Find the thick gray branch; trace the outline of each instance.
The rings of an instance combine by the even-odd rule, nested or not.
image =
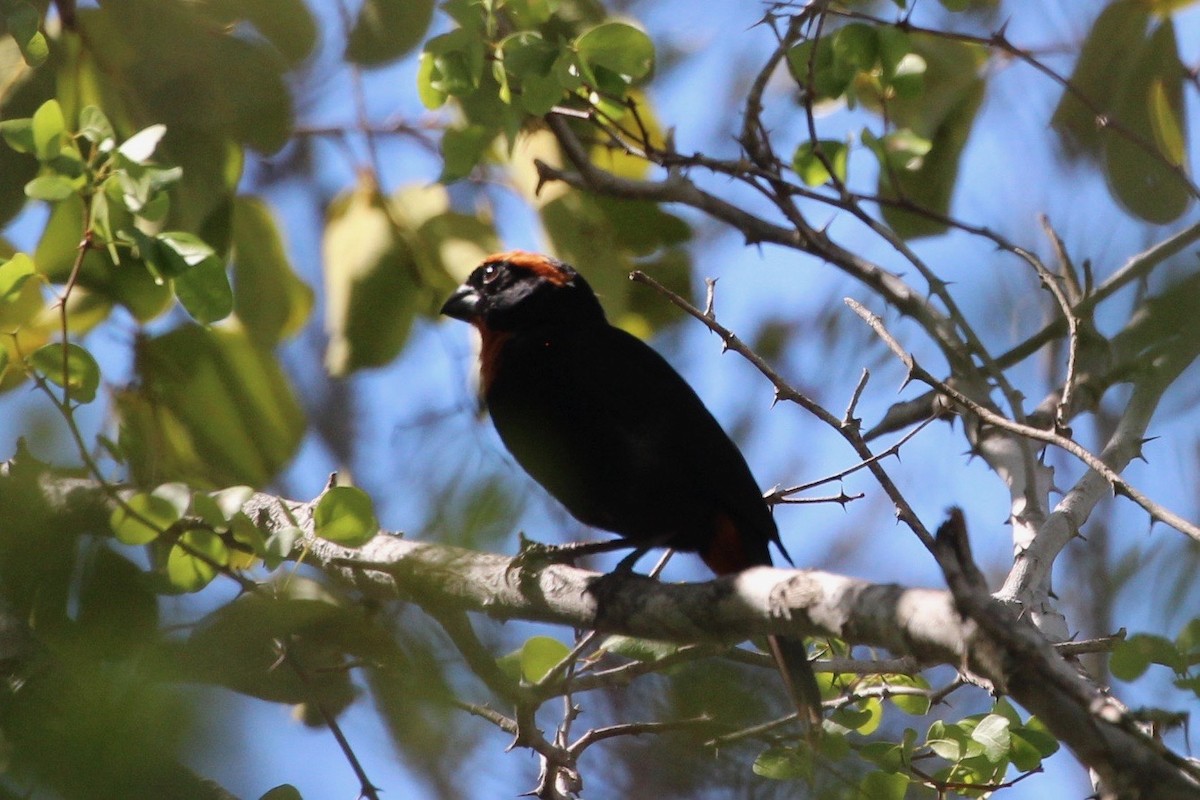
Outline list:
[[[823,634],[912,656],[924,663],[951,664],[990,681],[1039,718],[1082,762],[1099,773],[1108,786],[1121,787],[1122,797],[1195,798],[1200,788],[1187,762],[1139,732],[1120,706],[1077,673],[1032,626],[996,602],[972,613],[988,622],[986,629],[959,616],[949,592],[872,583],[826,572],[758,568],[704,583],[666,584],[638,575],[603,575],[559,564],[521,564],[519,559],[405,539],[383,531],[359,550],[342,547],[312,536],[312,503],[297,503],[257,493],[243,509],[267,530],[298,523],[308,534],[303,543],[303,561],[377,599],[404,598],[425,606],[481,612],[500,619],[525,619],[673,641],[737,641],[760,634]],[[83,480],[41,480],[43,502],[60,512],[60,531],[106,533],[109,500],[101,487]],[[0,468],[0,493],[11,480]]]

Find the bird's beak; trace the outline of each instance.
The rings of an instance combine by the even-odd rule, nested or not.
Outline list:
[[[479,303],[481,298],[477,290],[466,284],[462,284],[441,307],[440,313],[459,320],[470,321],[476,316]]]

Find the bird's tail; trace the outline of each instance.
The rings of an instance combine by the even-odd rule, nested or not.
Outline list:
[[[799,712],[800,719],[807,722],[814,730],[819,729],[823,720],[822,713],[821,695],[803,640],[781,637],[772,635],[767,638],[768,644],[777,664],[789,696]]]

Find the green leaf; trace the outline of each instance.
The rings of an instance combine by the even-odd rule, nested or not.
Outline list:
[[[326,328],[330,336],[325,358],[326,367],[333,376],[342,376],[358,369],[386,364],[400,352],[427,289],[418,283],[417,261],[411,245],[402,235],[372,180],[364,178],[353,191],[338,198],[330,205],[322,247],[326,295]]]
[[[282,784],[272,788],[262,795],[258,800],[303,800],[301,793],[293,786],[289,784]]]
[[[0,121],[0,135],[13,150],[22,153],[34,154],[36,147],[33,134],[33,120],[29,117]]]
[[[535,684],[542,680],[546,675],[570,653],[570,648],[560,641],[551,637],[543,636],[534,636],[525,641],[521,649],[520,661],[521,675],[527,682]]]
[[[292,66],[301,62],[313,51],[318,39],[318,30],[312,14],[304,0],[206,0],[202,9],[222,26],[233,27],[240,21],[245,20],[255,27]]]
[[[979,66],[987,56],[982,49],[972,45],[920,36],[912,36],[914,52],[925,61],[924,91],[915,98],[896,97],[888,106],[892,121],[899,130],[886,136],[878,181],[880,195],[905,200],[936,215],[948,215],[957,180],[960,159],[984,95],[985,82],[978,74]],[[911,212],[887,203],[882,208],[883,217],[902,237],[911,238],[940,234],[947,226],[936,218]]]
[[[813,775],[813,762],[811,750],[805,749],[778,747],[771,747],[757,756],[752,767],[754,773],[767,779],[782,781],[805,780]]]
[[[865,775],[859,788],[859,796],[873,800],[904,800],[911,780],[906,774],[875,771]]]
[[[135,350],[135,370],[142,379],[137,389],[116,394],[122,425],[120,445],[128,455],[137,482],[184,481],[199,488],[245,484],[260,487],[272,479],[297,450],[305,429],[305,418],[288,381],[273,354],[255,346],[243,332],[184,325],[164,335],[141,340]]]
[[[432,20],[434,0],[365,0],[349,36],[345,55],[347,60],[365,66],[378,66],[399,58],[421,42]]]
[[[1129,682],[1137,679],[1146,671],[1151,663],[1155,663],[1168,666],[1181,674],[1186,668],[1181,655],[1172,642],[1161,636],[1146,634],[1137,634],[1116,644],[1109,662],[1109,668],[1115,678]]]
[[[435,86],[435,82],[440,82],[442,76],[437,66],[437,57],[425,50],[420,56],[417,76],[418,96],[424,106],[431,111],[441,108],[449,97],[448,93]]]
[[[316,535],[346,547],[359,547],[374,538],[380,527],[375,515],[372,499],[359,488],[348,486],[334,486],[322,494],[314,511],[314,525]]]
[[[971,739],[983,745],[983,754],[991,763],[999,763],[1008,757],[1010,742],[1009,720],[1003,716],[996,714],[989,714],[979,723],[971,733]]]
[[[20,296],[23,288],[28,279],[35,275],[36,271],[33,260],[26,253],[18,252],[9,259],[0,264],[0,305],[16,301]]]
[[[57,386],[69,388],[69,396],[72,401],[86,404],[95,399],[100,380],[100,372],[97,363],[88,351],[80,345],[69,343],[66,348],[66,376],[64,381],[64,351],[62,343],[51,343],[40,348],[30,355],[29,364],[35,370]]]
[[[610,635],[600,645],[598,649],[636,661],[649,662],[657,661],[676,653],[683,646],[676,643],[621,635]]]
[[[25,185],[25,195],[32,199],[47,201],[57,201],[65,199],[77,192],[76,182],[63,175],[55,174],[38,176]]]
[[[42,104],[34,114],[32,120],[32,132],[35,154],[39,160],[44,162],[52,160],[60,154],[67,135],[64,115],[57,100],[51,99]]]
[[[175,295],[189,315],[200,324],[207,325],[227,317],[233,311],[234,297],[224,264],[209,248],[197,239],[192,242],[180,239],[181,234],[159,234],[160,249],[173,253],[182,260],[190,262],[188,270],[173,277],[172,284]],[[205,249],[209,253],[205,256],[198,255]]]
[[[98,145],[115,140],[115,134],[112,124],[102,110],[92,104],[84,107],[80,113],[79,126],[79,133],[91,142]]]
[[[819,186],[831,181],[831,176],[829,170],[817,155],[817,149],[812,140],[801,142],[793,158],[793,168],[801,179],[810,186]],[[848,156],[848,149],[845,143],[837,140],[819,140],[819,147],[827,162],[832,165],[834,172],[839,182],[845,182]]]
[[[1109,115],[1121,84],[1133,70],[1133,62],[1142,45],[1150,17],[1147,4],[1141,0],[1118,0],[1107,4],[1094,23],[1081,50],[1070,79],[1075,91],[1064,90],[1050,123],[1060,136],[1069,155],[1087,155],[1094,158],[1100,155],[1102,134],[1096,115]],[[1095,113],[1076,97],[1076,92],[1086,97],[1095,108]]]
[[[7,4],[5,19],[7,30],[17,44],[27,65],[31,67],[37,67],[44,63],[49,54],[49,48],[45,37],[39,29],[40,22],[37,10],[31,5],[23,0],[16,0]]]
[[[166,575],[171,587],[180,593],[189,593],[198,591],[206,586],[218,573],[218,568],[228,565],[229,555],[228,549],[219,537],[212,532],[200,530],[192,530],[183,534],[169,552],[166,567]]]
[[[298,333],[310,316],[314,301],[313,290],[297,276],[289,259],[277,224],[268,206],[258,198],[240,197],[234,201],[233,242],[234,308],[241,323],[254,341],[265,347],[273,347],[282,339]]]
[[[1152,223],[1164,224],[1182,216],[1193,199],[1187,182],[1173,171],[1172,166],[1186,171],[1186,149],[1178,144],[1187,139],[1184,111],[1183,83],[1186,68],[1180,61],[1173,21],[1168,17],[1142,44],[1114,99],[1111,115],[1140,141],[1136,142],[1120,132],[1109,129],[1102,134],[1105,173],[1112,193],[1128,212]]]
[[[444,183],[451,183],[468,176],[483,159],[496,135],[496,131],[481,125],[469,125],[463,128],[451,128],[446,130],[442,137],[441,146],[444,167],[438,181]]]
[[[292,526],[286,526],[275,531],[268,536],[264,546],[264,552],[263,557],[265,566],[269,569],[274,569],[286,560],[294,552],[297,542],[303,540],[304,534],[300,528]]]
[[[608,22],[595,27],[578,37],[575,43],[576,50],[583,63],[594,71],[598,66],[620,76],[628,83],[636,82],[650,74],[654,66],[654,45],[651,39],[641,30],[625,23]]]
[[[138,493],[129,498],[124,505],[117,507],[110,516],[110,526],[117,540],[128,545],[142,545],[154,541],[180,519],[179,513],[169,500],[152,494]]]
[[[801,88],[807,90],[810,84],[817,99],[834,99],[842,96],[849,87],[855,76],[854,67],[835,57],[831,37],[823,37],[817,41],[807,40],[789,49],[786,57],[793,76]]]

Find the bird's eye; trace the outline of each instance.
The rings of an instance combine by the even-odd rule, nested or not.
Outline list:
[[[488,264],[483,271],[483,281],[485,284],[489,284],[498,278],[500,274],[499,268],[493,264]]]

